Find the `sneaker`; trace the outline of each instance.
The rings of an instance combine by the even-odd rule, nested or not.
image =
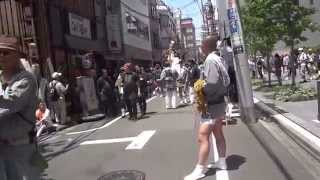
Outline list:
[[[206,167],[209,169],[214,169],[227,170],[227,164],[224,158],[222,159],[218,159],[220,160],[215,163],[211,163]]]
[[[184,177],[184,180],[198,180],[203,178],[207,175],[203,174],[205,173],[198,170],[194,170],[192,173]]]

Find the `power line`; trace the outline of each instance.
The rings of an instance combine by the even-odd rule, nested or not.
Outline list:
[[[181,8],[181,10],[186,8],[194,4],[195,3],[197,2],[194,0],[190,0],[192,1],[187,4],[179,8],[180,10]]]

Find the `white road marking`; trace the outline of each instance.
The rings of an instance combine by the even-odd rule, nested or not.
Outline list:
[[[319,148],[320,148],[320,139],[316,136],[312,134],[300,126],[288,119],[282,115],[280,114],[276,114],[278,115],[273,115],[274,118],[278,119],[278,121],[288,127],[289,127],[304,137],[308,139],[311,143],[315,145]]]
[[[216,173],[216,180],[229,180],[229,175],[227,170],[217,170]]]
[[[254,97],[253,99],[254,103],[255,104],[260,102],[260,100]]]
[[[219,160],[219,156],[216,144],[216,140],[214,135],[213,134],[211,135],[212,139],[212,146],[213,150],[212,148],[214,154],[213,159],[214,162],[217,162]]]
[[[232,113],[230,117],[240,117],[242,115],[239,113]]]
[[[216,173],[216,180],[229,180],[229,175],[227,170],[217,170]],[[216,140],[213,134],[212,137],[212,146],[214,154],[214,162],[217,162],[219,160],[219,156],[216,144]]]
[[[80,144],[81,145],[89,145],[104,144],[118,143],[123,142],[128,142],[132,141],[136,139],[136,137],[128,137],[126,138],[120,138],[114,139],[98,140],[86,141]]]
[[[132,143],[127,146],[126,150],[137,150],[142,149],[145,145],[155,133],[157,131],[153,130],[151,131],[145,131],[143,132],[135,138],[132,142]]]
[[[83,131],[75,132],[68,133],[65,135],[74,135],[86,133],[95,131],[106,128],[110,126],[121,119],[123,118],[120,116],[118,117],[106,124],[98,128],[95,128]],[[147,100],[147,104],[148,103],[157,98],[157,96],[156,96],[154,97],[153,97]]]
[[[311,120],[316,123],[320,123],[320,121],[318,120]]]
[[[138,150],[143,149],[143,148],[150,139],[156,132],[155,130],[147,130],[149,131],[144,131],[137,136],[136,137],[132,137],[120,138],[112,139],[96,140],[86,141],[81,143],[80,145],[90,145],[105,144],[120,143],[127,142],[131,142],[126,148],[126,150]]]

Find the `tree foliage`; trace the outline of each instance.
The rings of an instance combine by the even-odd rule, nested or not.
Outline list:
[[[241,18],[243,25],[245,42],[250,53],[254,54],[258,52],[265,56],[270,57],[273,50],[274,46],[279,40],[283,40],[290,49],[291,51],[291,61],[293,61],[293,50],[296,44],[307,40],[307,38],[303,36],[303,32],[307,30],[314,31],[319,29],[317,24],[313,23],[310,16],[315,12],[314,9],[307,8],[299,5],[298,1],[292,0],[246,0],[246,5],[241,10]],[[292,84],[295,84],[293,76],[293,80]]]

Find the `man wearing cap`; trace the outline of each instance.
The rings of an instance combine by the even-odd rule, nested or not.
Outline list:
[[[57,72],[54,72],[52,75],[52,79],[53,79],[49,84],[50,93],[51,95],[51,99],[53,106],[53,110],[55,117],[55,119],[56,123],[61,124],[66,124],[67,118],[66,108],[65,97],[66,92],[67,94],[68,89],[68,85],[66,86],[65,87],[61,81],[60,81],[62,74]]]
[[[31,164],[33,155],[37,152],[34,138],[35,112],[37,104],[37,84],[34,76],[22,68],[20,61],[22,54],[18,49],[18,44],[15,38],[0,37],[0,65],[2,71],[0,77],[0,140],[0,179],[15,180],[40,180],[40,172],[39,168]]]

